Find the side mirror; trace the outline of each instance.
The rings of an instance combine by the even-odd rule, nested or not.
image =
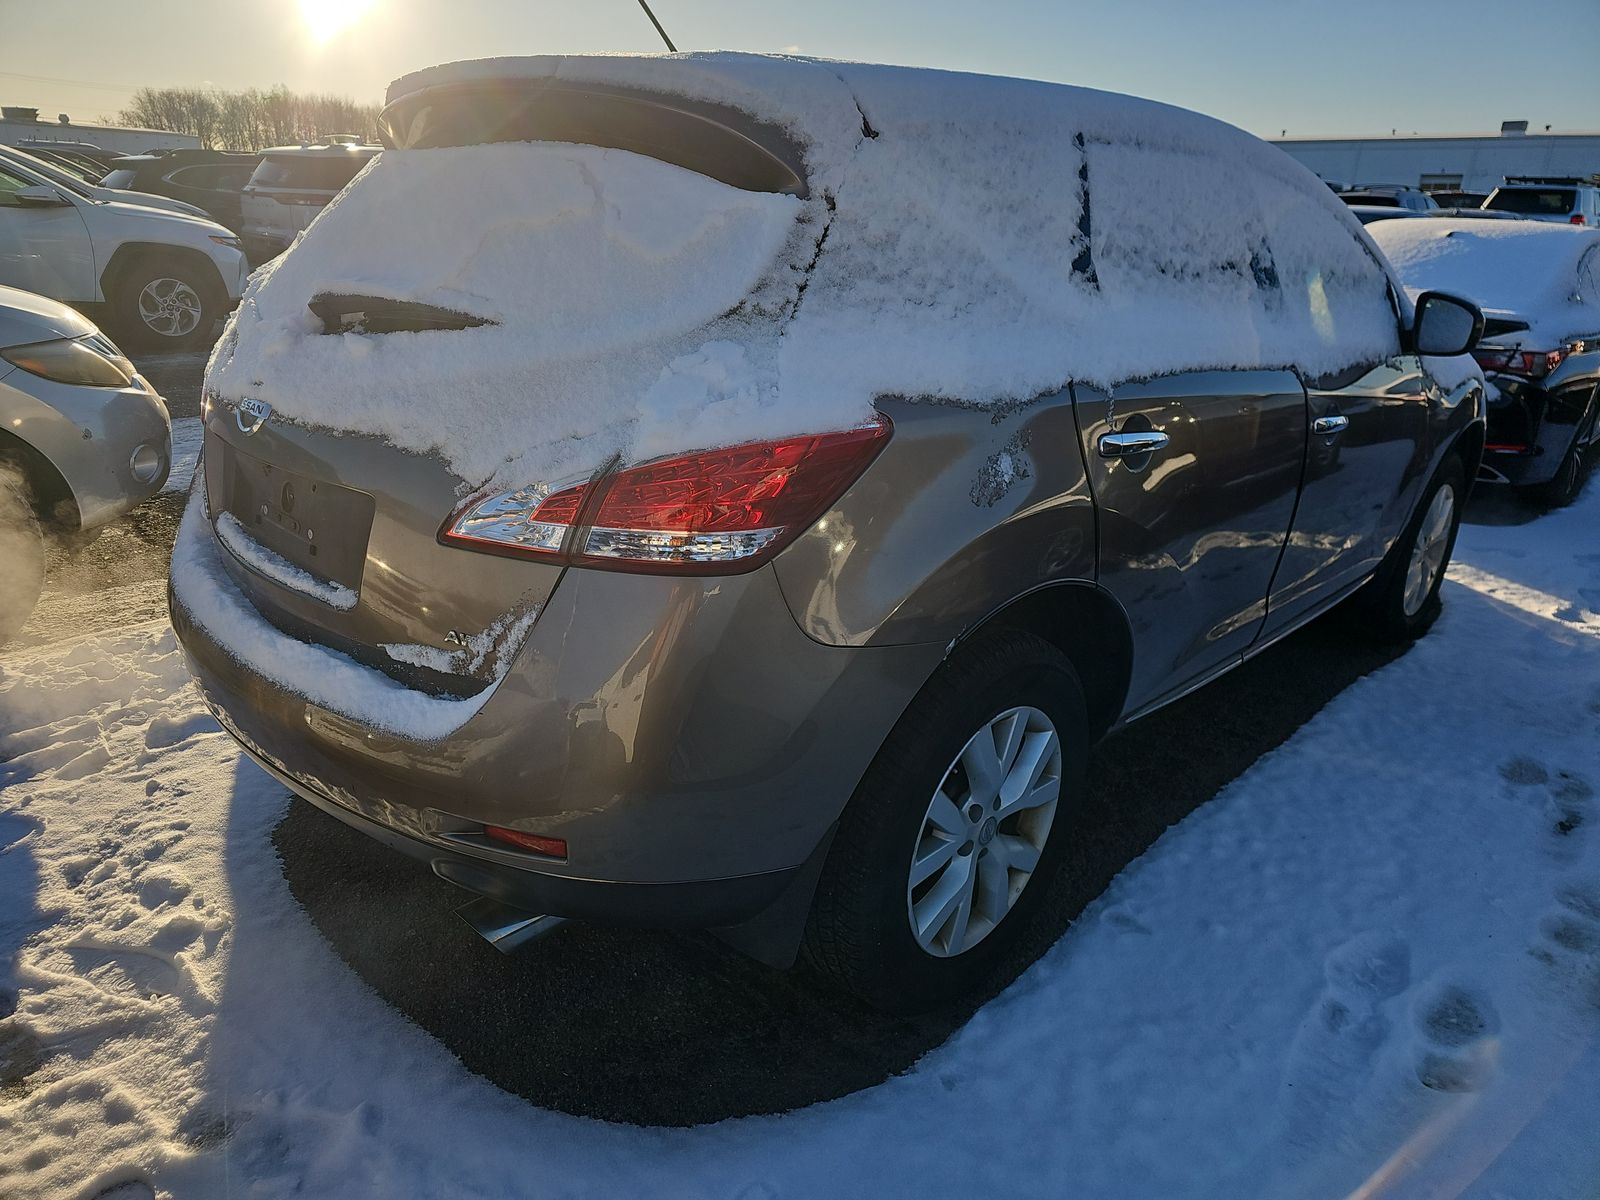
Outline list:
[[[1415,306],[1415,321],[1412,332],[1413,347],[1419,355],[1452,356],[1467,353],[1476,346],[1483,333],[1484,321],[1481,311],[1470,302],[1442,293],[1429,291],[1419,296]]]
[[[70,206],[70,202],[52,187],[45,185],[35,185],[15,190],[12,194],[18,205],[24,207],[55,207]]]

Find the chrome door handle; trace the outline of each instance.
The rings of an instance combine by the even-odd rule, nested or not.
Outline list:
[[[1349,426],[1349,419],[1342,415],[1331,415],[1316,418],[1312,424],[1312,432],[1317,435],[1334,435],[1343,431]]]
[[[1170,440],[1167,434],[1159,431],[1144,431],[1101,434],[1097,442],[1098,452],[1102,457],[1114,459],[1136,456],[1165,448]]]

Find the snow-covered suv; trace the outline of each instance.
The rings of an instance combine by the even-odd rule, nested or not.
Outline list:
[[[242,293],[248,270],[237,236],[210,220],[119,201],[105,201],[64,189],[18,160],[0,161],[0,283],[85,308],[104,305],[116,338],[130,349],[182,349],[204,340]]]

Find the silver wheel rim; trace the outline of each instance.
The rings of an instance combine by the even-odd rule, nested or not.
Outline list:
[[[911,858],[907,887],[907,912],[914,938],[922,949],[935,957],[955,957],[969,950],[992,932],[1012,909],[1031,880],[1051,829],[1060,795],[1062,754],[1059,736],[1048,715],[1033,707],[1016,707],[997,715],[974,733],[948,767],[926,810]]]
[[[193,287],[179,279],[163,277],[149,281],[138,295],[138,306],[141,319],[149,329],[164,336],[179,337],[192,333],[200,322],[203,310],[201,299]]]
[[[1435,495],[1419,527],[1408,566],[1403,597],[1403,610],[1408,618],[1419,612],[1438,579],[1444,565],[1455,506],[1454,488],[1446,483]]]

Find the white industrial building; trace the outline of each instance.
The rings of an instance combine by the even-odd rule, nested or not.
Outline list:
[[[1328,182],[1349,185],[1405,185],[1430,191],[1449,190],[1489,192],[1507,176],[1565,177],[1586,178],[1600,174],[1600,132],[1528,132],[1526,121],[1507,121],[1499,134],[1427,135],[1394,135],[1383,137],[1284,138],[1273,142]]]
[[[157,149],[197,148],[200,140],[192,135],[127,127],[78,124],[71,122],[66,114],[62,114],[54,121],[42,121],[36,108],[0,106],[0,144],[15,145],[25,141],[86,143],[115,154],[135,154]]]

